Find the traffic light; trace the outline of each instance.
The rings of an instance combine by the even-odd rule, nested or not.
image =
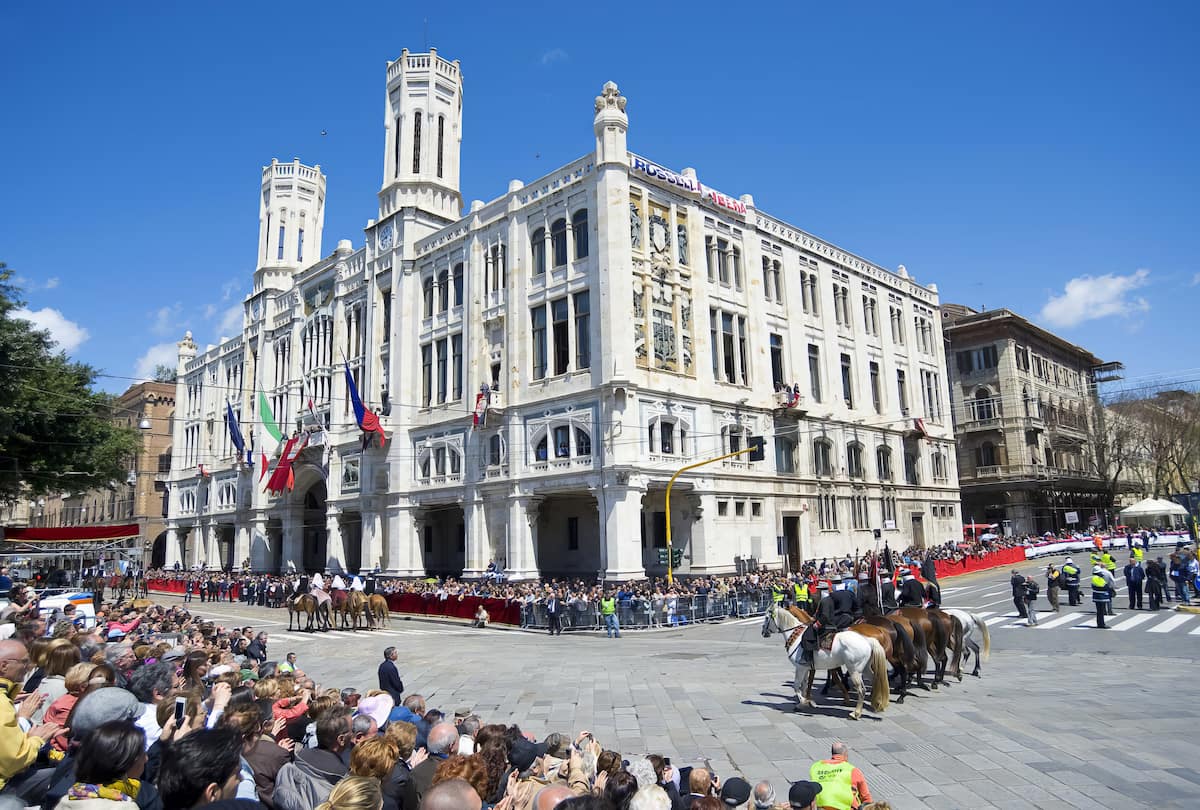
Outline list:
[[[682,563],[683,548],[670,548],[670,559],[672,567],[677,567]],[[658,548],[657,553],[658,565],[666,566],[668,562],[668,549],[664,548]]]
[[[748,445],[751,449],[749,456],[749,461],[753,462],[758,461],[763,461],[765,456],[764,452],[765,448],[765,440],[763,436],[750,436]]]

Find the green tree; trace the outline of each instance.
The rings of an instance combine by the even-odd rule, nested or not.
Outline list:
[[[154,369],[152,379],[157,382],[175,383],[177,376],[176,370],[170,366],[165,364],[157,364]]]
[[[66,489],[79,490],[124,480],[129,460],[141,443],[136,431],[116,425],[111,419],[112,397],[93,388],[97,373],[91,366],[71,361],[63,352],[56,350],[49,334],[12,314],[23,305],[18,288],[11,283],[12,272],[0,261],[0,501],[8,502]]]

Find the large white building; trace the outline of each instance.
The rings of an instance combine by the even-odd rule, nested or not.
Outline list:
[[[942,541],[959,533],[958,492],[937,290],[856,256],[758,210],[750,196],[730,197],[702,184],[693,169],[673,172],[628,150],[626,100],[610,82],[594,101],[594,149],[567,165],[461,212],[459,161],[464,124],[461,66],[431,53],[404,53],[387,67],[386,139],[378,211],[358,249],[343,239],[327,257],[321,250],[325,179],[319,167],[274,162],[263,170],[258,264],[241,335],[200,352],[188,337],[181,341],[167,564],[353,570],[376,567],[392,575],[479,574],[495,558],[515,577],[572,573],[622,579],[662,572],[657,550],[666,544],[665,490],[679,467],[747,446],[749,436],[766,437],[765,461],[727,460],[682,475],[672,491],[673,545],[683,550],[681,573],[730,572],[739,557],[774,566],[876,546],[875,528],[895,548]],[[263,493],[259,470],[239,466],[222,418],[228,396],[246,433],[257,433],[259,389],[286,430],[313,431],[308,396],[329,432],[315,434],[296,464],[294,489],[277,497]],[[366,402],[380,412],[390,441],[364,446],[346,395],[342,358],[347,359]],[[482,426],[472,425],[477,395],[486,386]]]

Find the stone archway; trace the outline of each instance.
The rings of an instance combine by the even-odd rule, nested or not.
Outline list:
[[[166,566],[167,550],[167,532],[163,531],[154,540],[151,547],[150,564],[150,568],[163,568]]]
[[[328,538],[326,523],[326,506],[327,492],[325,480],[317,480],[306,490],[300,500],[301,569],[307,571],[323,571],[327,568]]]

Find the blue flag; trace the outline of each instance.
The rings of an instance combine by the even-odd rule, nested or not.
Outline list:
[[[239,461],[245,460],[246,456],[245,442],[238,423],[237,418],[228,399],[227,406],[226,420],[231,440],[238,452]]]

